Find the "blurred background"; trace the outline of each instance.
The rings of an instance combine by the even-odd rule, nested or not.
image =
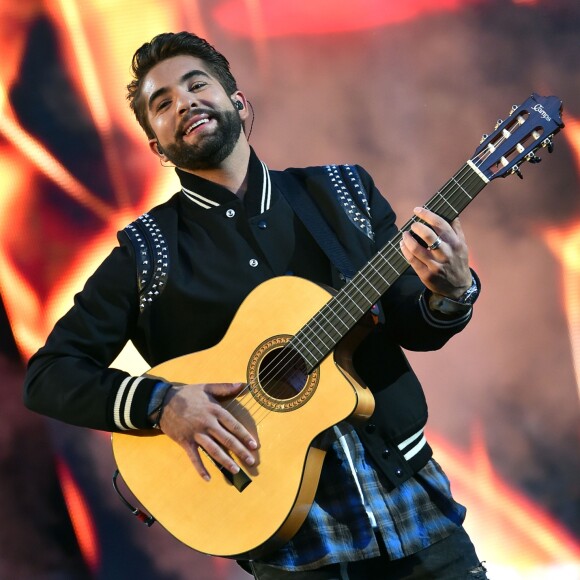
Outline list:
[[[21,386],[25,361],[42,343],[85,280],[116,243],[116,231],[179,189],[174,170],[160,167],[124,100],[133,51],[158,33],[187,29],[208,39],[229,58],[240,87],[250,99],[255,115],[250,144],[271,168],[332,163],[358,163],[368,169],[404,224],[415,206],[423,204],[471,157],[482,135],[533,92],[563,99],[565,128],[556,138],[553,156],[542,150],[543,163],[523,167],[524,181],[512,177],[493,181],[461,217],[473,263],[484,284],[471,326],[438,353],[409,355],[425,386],[431,411],[428,435],[460,501],[468,506],[467,527],[493,579],[580,579],[580,4],[575,0],[208,0],[0,0],[0,367],[4,374],[0,386],[0,578],[115,578],[227,580],[249,578],[235,563],[201,555],[180,544],[158,525],[146,529],[121,503],[110,486],[114,466],[108,434],[72,427],[34,415],[21,407]],[[117,363],[138,374],[147,368],[129,348]]]

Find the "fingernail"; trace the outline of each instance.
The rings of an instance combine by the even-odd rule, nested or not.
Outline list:
[[[254,458],[251,456],[247,456],[245,462],[249,465],[253,465],[255,462]]]
[[[248,442],[248,446],[252,449],[257,449],[257,442],[253,440],[251,440]]]

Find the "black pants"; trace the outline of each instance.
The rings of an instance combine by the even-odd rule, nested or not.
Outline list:
[[[464,529],[460,528],[450,536],[411,556],[397,560],[390,560],[380,538],[381,555],[375,558],[354,562],[328,565],[318,569],[304,572],[289,572],[258,562],[250,562],[254,577],[258,580],[387,580],[412,579],[460,580],[464,579],[477,580],[486,580],[487,576],[483,564],[479,561],[472,543]]]

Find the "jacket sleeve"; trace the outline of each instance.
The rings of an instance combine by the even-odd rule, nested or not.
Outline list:
[[[426,288],[410,266],[382,297],[381,303],[384,313],[384,326],[381,330],[387,337],[408,350],[421,351],[435,350],[442,347],[450,338],[465,328],[472,316],[472,307],[467,313],[457,317],[445,317],[431,311],[428,306],[424,295]],[[371,219],[375,236],[376,249],[379,250],[397,234],[396,217],[394,211],[376,187],[370,175],[363,168],[356,166],[368,195]]]
[[[131,376],[126,372],[109,367],[130,338],[138,317],[138,298],[135,259],[129,246],[116,247],[89,279],[81,292],[75,296],[73,307],[58,321],[43,347],[30,359],[24,385],[24,402],[29,409],[65,422],[81,426],[109,431],[148,428],[147,407],[156,380]]]

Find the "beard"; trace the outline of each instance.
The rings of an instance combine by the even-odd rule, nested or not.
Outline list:
[[[234,110],[230,111],[204,111],[210,113],[210,118],[214,118],[217,122],[217,129],[214,133],[207,135],[202,135],[198,143],[188,144],[183,141],[183,132],[179,130],[174,143],[163,147],[166,157],[178,168],[192,171],[206,169],[215,169],[231,154],[240,136],[242,129],[242,122],[238,112]]]

